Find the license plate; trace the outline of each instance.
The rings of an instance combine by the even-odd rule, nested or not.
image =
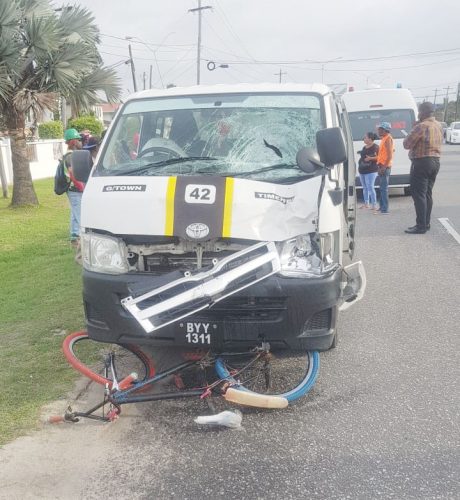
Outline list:
[[[192,321],[188,322],[179,322],[179,335],[182,342],[191,345],[211,345],[213,333],[215,334],[218,327],[216,323],[207,322]]]

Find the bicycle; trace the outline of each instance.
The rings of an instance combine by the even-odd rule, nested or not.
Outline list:
[[[82,417],[111,422],[120,415],[123,404],[192,397],[208,400],[212,396],[219,396],[229,402],[251,407],[276,409],[284,408],[310,391],[318,377],[319,367],[319,352],[304,352],[295,354],[284,351],[272,352],[268,343],[262,341],[259,347],[243,352],[215,353],[211,351],[192,351],[183,353],[183,362],[156,373],[153,359],[137,346],[96,342],[89,338],[85,331],[69,334],[63,341],[63,352],[69,363],[82,374],[105,387],[103,400],[95,406],[84,412],[75,412],[69,407],[63,418],[52,420],[76,422]],[[173,389],[166,392],[151,392],[158,382],[170,378]],[[106,405],[110,408],[108,412],[103,412]],[[94,414],[102,408],[102,415]]]

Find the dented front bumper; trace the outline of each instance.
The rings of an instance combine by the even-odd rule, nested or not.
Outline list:
[[[259,282],[280,271],[280,264],[278,252],[273,242],[257,244],[235,253],[215,263],[214,267],[209,270],[199,272],[195,274],[187,273],[183,277],[136,297],[129,296],[121,300],[122,305],[139,323],[145,331],[149,333],[194,314],[246,288]]]
[[[274,243],[260,243],[221,261],[211,269],[186,276],[178,271],[160,276],[144,273],[130,273],[123,275],[106,275],[85,270],[83,275],[85,308],[88,332],[91,338],[101,341],[187,348],[211,347],[215,350],[245,349],[257,346],[263,339],[275,348],[291,348],[307,350],[327,350],[333,342],[339,306],[344,309],[361,298],[365,288],[365,273],[361,263],[337,269],[329,275],[309,278],[285,278],[278,273],[279,263]]]

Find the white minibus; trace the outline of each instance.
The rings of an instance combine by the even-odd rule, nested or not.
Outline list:
[[[389,122],[391,126],[391,135],[393,136],[395,149],[390,179],[390,187],[399,187],[404,188],[405,193],[409,195],[410,175],[410,167],[411,163],[408,157],[408,151],[403,148],[403,140],[412,128],[418,114],[417,105],[414,98],[408,89],[396,88],[392,89],[376,89],[346,92],[342,97],[347,109],[352,132],[355,154],[363,148],[363,138],[366,132],[377,132],[377,125],[381,122]],[[359,178],[356,185],[360,185]]]
[[[338,312],[360,299],[365,289],[364,267],[358,262],[345,266],[353,255],[355,227],[355,164],[348,120],[339,100],[322,84],[239,84],[143,91],[127,98],[106,135],[94,165],[86,151],[72,153],[72,166],[76,177],[87,182],[83,196],[81,228],[85,312],[89,337],[100,341],[174,347],[203,348],[226,352],[252,348],[262,341],[281,349],[326,350],[335,345]]]

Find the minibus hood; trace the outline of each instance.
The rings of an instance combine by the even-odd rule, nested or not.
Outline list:
[[[321,177],[313,177],[294,184],[286,185],[235,178],[206,176],[150,177],[91,177],[84,191],[82,206],[82,228],[104,231],[116,235],[176,236],[199,242],[215,238],[237,238],[264,241],[282,241],[294,236],[314,231],[318,212],[318,195],[321,183]]]

